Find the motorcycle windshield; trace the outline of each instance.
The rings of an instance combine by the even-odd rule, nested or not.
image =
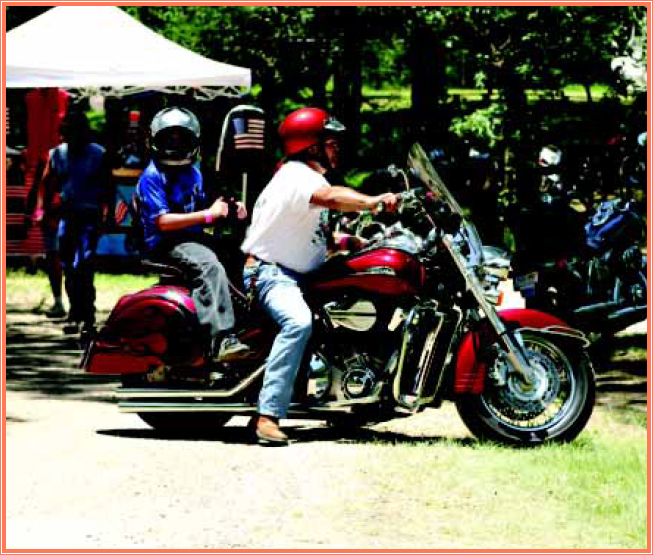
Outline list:
[[[481,240],[474,225],[466,218],[462,209],[454,197],[448,189],[436,171],[424,150],[419,143],[415,143],[409,152],[408,159],[408,166],[413,170],[414,174],[432,193],[436,200],[442,201],[449,207],[451,211],[459,215],[462,219],[461,232],[470,249],[471,258],[470,262],[474,264],[480,264],[483,260],[483,249]]]

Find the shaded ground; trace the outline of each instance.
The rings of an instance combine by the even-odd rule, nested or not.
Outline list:
[[[50,319],[23,306],[8,304],[6,316],[6,391],[20,391],[57,398],[101,400],[112,401],[112,392],[118,382],[114,377],[86,375],[79,367],[82,353],[78,335],[65,335],[62,330],[64,321]],[[100,313],[100,318],[106,317]]]
[[[112,391],[119,382],[113,377],[86,375],[79,367],[82,353],[77,336],[63,335],[61,321],[51,320],[23,305],[8,303],[6,317],[6,387],[8,391],[19,391],[65,399],[112,401]],[[640,324],[615,337],[597,364],[598,403],[618,408],[645,413],[647,397],[647,367],[646,358],[647,338],[645,325]],[[102,312],[98,315],[101,322],[108,314]]]

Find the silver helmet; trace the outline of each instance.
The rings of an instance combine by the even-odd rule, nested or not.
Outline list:
[[[179,166],[192,164],[196,159],[199,152],[200,140],[200,125],[196,115],[184,108],[171,107],[163,109],[155,115],[150,126],[152,155],[162,165]]]

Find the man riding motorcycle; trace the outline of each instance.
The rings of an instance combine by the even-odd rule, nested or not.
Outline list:
[[[292,395],[294,382],[311,332],[312,314],[302,295],[301,287],[306,274],[318,268],[325,261],[331,233],[327,225],[328,208],[348,212],[376,209],[380,203],[390,212],[396,208],[397,198],[392,192],[374,196],[363,195],[347,187],[330,185],[324,175],[338,165],[339,138],[345,130],[344,126],[322,109],[306,107],[289,114],[278,128],[286,159],[259,197],[254,208],[251,226],[241,249],[248,255],[244,273],[245,288],[253,292],[262,307],[280,327],[266,363],[265,376],[258,403],[258,413],[249,424],[263,445],[286,445],[288,439],[278,426],[279,418],[285,417]]]

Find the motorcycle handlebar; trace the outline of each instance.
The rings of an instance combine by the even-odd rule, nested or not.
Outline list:
[[[368,210],[363,210],[358,213],[363,216],[368,215],[379,215],[389,213],[386,209],[386,205],[382,202],[378,202],[374,209]],[[402,201],[408,193],[395,193],[397,200],[397,208],[401,205]]]
[[[238,217],[238,207],[237,200],[231,196],[230,198],[224,199],[224,203],[226,203],[228,209],[227,213],[224,217],[224,221],[232,224],[236,224],[242,221]]]

